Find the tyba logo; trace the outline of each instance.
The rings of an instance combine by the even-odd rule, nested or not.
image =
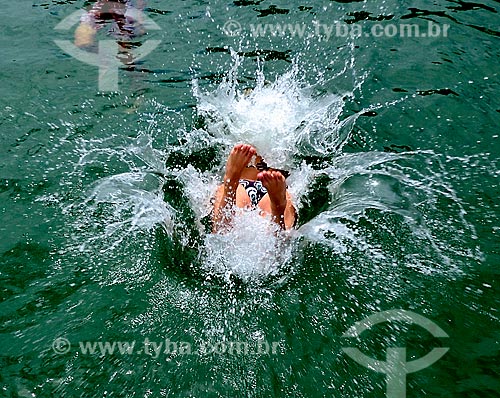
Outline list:
[[[344,347],[343,350],[348,356],[363,366],[371,370],[386,374],[387,389],[386,398],[404,398],[406,395],[406,374],[419,371],[430,366],[437,361],[448,351],[448,347],[435,348],[421,358],[407,362],[406,351],[406,347],[388,347],[386,354],[386,362],[369,357],[354,347]],[[342,337],[359,337],[363,331],[367,330],[382,322],[399,321],[417,325],[425,329],[435,337],[440,338],[448,336],[440,327],[430,320],[420,315],[413,312],[400,309],[401,310],[392,310],[376,313],[356,323],[350,328],[346,332]]]

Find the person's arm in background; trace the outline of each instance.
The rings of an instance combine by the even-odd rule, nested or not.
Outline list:
[[[96,29],[89,24],[82,22],[78,27],[75,32],[75,45],[78,47],[84,47],[89,46],[93,44],[96,33]]]

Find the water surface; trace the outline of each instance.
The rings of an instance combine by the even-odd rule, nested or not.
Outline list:
[[[0,64],[0,199],[2,203],[0,290],[1,396],[44,397],[164,396],[169,397],[382,397],[386,387],[384,375],[362,367],[344,354],[341,348],[353,343],[369,356],[384,360],[387,346],[407,346],[409,360],[419,358],[436,346],[450,347],[448,353],[431,367],[407,376],[407,397],[495,397],[500,390],[498,306],[499,221],[498,194],[499,58],[498,3],[453,1],[377,2],[149,1],[145,13],[163,29],[142,38],[162,40],[158,48],[132,68],[121,67],[119,93],[98,93],[96,67],[84,64],[62,52],[53,40],[71,38],[71,34],[53,30],[65,17],[88,4],[81,1],[36,1],[5,2]],[[299,213],[298,228],[282,241],[266,231],[262,219],[246,213],[233,233],[221,238],[207,233],[211,197],[232,144],[245,141],[253,142],[273,165],[293,171],[289,182]],[[376,23],[450,24],[448,37],[415,38],[251,36],[250,23],[303,23],[312,26],[313,21],[358,23],[368,29]],[[82,354],[77,342],[143,342],[145,338],[157,342],[184,342],[194,349],[220,347],[223,342],[278,343],[276,352],[247,354],[213,351],[125,354]],[[374,313],[394,309],[411,310],[436,322],[450,337],[438,340],[417,326],[399,322],[382,324],[353,341],[341,337],[352,324]],[[222,27],[230,19],[240,22],[243,33],[228,37]],[[73,344],[69,353],[54,352],[53,341],[61,336]]]

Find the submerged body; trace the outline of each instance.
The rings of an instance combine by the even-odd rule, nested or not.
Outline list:
[[[90,10],[81,17],[80,24],[76,30],[75,35],[75,45],[79,47],[86,47],[94,44],[96,33],[110,22],[113,22],[109,32],[117,41],[120,46],[126,48],[130,46],[130,41],[136,37],[141,36],[144,32],[141,26],[140,13],[144,6],[144,0],[138,0],[136,9],[133,4],[132,0],[100,0],[95,3]]]
[[[218,187],[215,197],[213,216],[213,232],[225,232],[231,228],[231,222],[237,209],[252,209],[258,211],[262,216],[269,217],[283,230],[290,229],[295,225],[296,213],[291,196],[287,189],[285,178],[282,171],[270,169],[260,171],[254,165],[250,165],[251,160],[255,157],[259,163],[262,159],[252,145],[240,144],[233,148],[227,160],[223,184]]]

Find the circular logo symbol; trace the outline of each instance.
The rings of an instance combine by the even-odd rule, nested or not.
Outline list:
[[[232,20],[228,20],[224,25],[222,29],[224,33],[228,36],[232,36],[232,37],[240,35],[242,31],[242,27],[240,23],[238,21]]]
[[[60,355],[68,353],[71,349],[71,344],[69,340],[65,338],[61,337],[57,338],[53,341],[52,348],[55,353]]]
[[[383,361],[368,357],[357,348],[353,347],[344,347],[343,351],[356,362],[369,369],[377,372],[386,374],[387,384],[386,398],[401,398],[406,396],[406,374],[416,372],[430,366],[438,360],[448,351],[448,347],[433,348],[430,352],[418,359],[407,362],[406,353],[406,347],[391,347],[387,348],[386,361]],[[367,330],[380,323],[391,321],[400,321],[417,325],[425,329],[435,337],[449,337],[440,327],[430,320],[420,315],[413,312],[401,309],[395,309],[374,314],[356,323],[350,328],[346,332],[342,337],[359,337],[363,331]]]

